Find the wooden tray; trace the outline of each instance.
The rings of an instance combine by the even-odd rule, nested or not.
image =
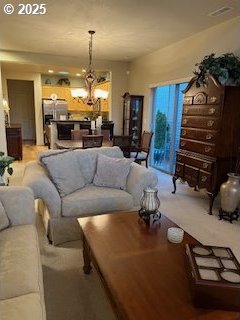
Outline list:
[[[240,266],[238,262],[230,248],[223,247],[195,245],[187,244],[186,246],[187,262],[187,268],[192,292],[193,302],[196,307],[201,307],[219,309],[240,311]]]

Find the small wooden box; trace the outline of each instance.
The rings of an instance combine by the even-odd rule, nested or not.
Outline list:
[[[240,266],[230,248],[223,247],[207,246],[186,244],[187,266],[191,287],[193,302],[196,307],[219,309],[227,310],[240,311]]]

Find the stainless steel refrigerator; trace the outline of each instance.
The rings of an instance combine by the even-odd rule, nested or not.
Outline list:
[[[63,120],[69,119],[68,118],[68,105],[67,101],[58,99],[54,101],[50,99],[44,99],[42,100],[43,120],[43,124],[44,126],[50,124],[50,119]]]

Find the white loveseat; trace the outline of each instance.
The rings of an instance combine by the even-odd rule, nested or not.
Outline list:
[[[123,158],[123,154],[119,147],[101,147],[103,148],[81,149],[73,151],[77,158],[78,165],[84,177],[86,184],[84,187],[69,194],[63,197],[60,196],[55,186],[49,177],[43,165],[38,161],[28,163],[26,167],[23,180],[23,184],[31,188],[34,193],[35,199],[40,199],[39,204],[39,209],[43,217],[46,230],[49,238],[55,245],[63,242],[81,238],[80,228],[77,222],[77,217],[99,214],[109,212],[131,210],[138,207],[144,189],[148,186],[154,187],[157,183],[157,179],[156,175],[146,168],[135,163],[131,163],[130,171],[127,177],[127,181],[125,190],[120,189],[94,186],[93,181],[96,170],[98,153],[100,153],[109,157],[119,158]],[[54,154],[57,150],[50,150],[39,153],[39,157]],[[70,162],[66,170],[72,170]],[[56,166],[58,165],[57,156],[56,157]]]
[[[0,231],[0,320],[46,320],[42,272],[37,232],[34,224],[35,220],[34,199],[32,192],[29,188],[21,187],[0,187],[1,223],[3,220],[3,212],[8,225],[5,225],[4,229]]]

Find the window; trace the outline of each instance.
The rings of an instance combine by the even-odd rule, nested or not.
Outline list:
[[[183,95],[182,90],[186,89],[187,83],[180,83],[178,84],[174,84],[159,86],[154,89],[153,110],[153,128],[154,134],[153,145],[151,155],[151,165],[156,168],[172,174],[174,170],[176,159],[176,150],[178,149],[180,137],[181,123],[183,100]]]

